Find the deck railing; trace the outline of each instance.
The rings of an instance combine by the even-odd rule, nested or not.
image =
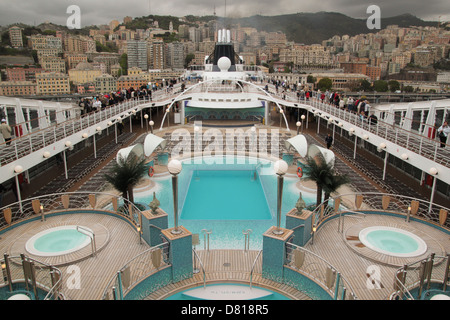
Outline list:
[[[335,214],[339,219],[339,229],[343,230],[344,218],[346,213],[358,213],[366,211],[385,212],[396,214],[408,221],[412,218],[418,218],[444,228],[450,229],[450,220],[448,216],[450,209],[430,202],[415,198],[396,194],[376,193],[365,192],[367,193],[357,193],[343,194],[333,197],[317,206],[313,211],[313,226],[318,227],[324,221]]]
[[[116,195],[107,193],[83,192],[69,192],[65,193],[56,193],[29,198],[6,206],[0,209],[0,232],[13,225],[38,216],[43,220],[46,215],[57,212],[62,212],[69,213],[96,210],[111,212],[128,220],[137,230],[140,225],[141,213],[140,209],[126,199]]]
[[[354,126],[354,129],[359,128],[383,138],[387,141],[400,145],[422,156],[450,168],[450,160],[448,148],[441,148],[439,140],[428,137],[425,132],[403,129],[401,126],[389,123],[382,119],[378,119],[377,123],[373,123],[360,115],[338,107],[333,104],[325,103],[320,100],[317,92],[313,92],[313,96],[309,99],[297,97],[295,92],[288,92],[274,91],[274,87],[270,84],[269,90],[274,97],[296,104],[303,104],[311,106],[314,115],[324,117],[327,122],[331,117],[332,125],[339,125],[339,121],[345,121]],[[423,130],[428,126],[422,123],[419,127]],[[410,119],[403,119],[404,122]]]
[[[138,284],[152,274],[169,265],[169,242],[164,242],[143,252],[126,263],[114,276],[109,282],[105,288],[102,295],[102,300],[123,300],[127,293],[128,293]],[[140,299],[142,299],[149,295],[151,292],[144,291],[139,294]],[[162,286],[166,284],[161,284]]]
[[[403,299],[412,300],[418,300],[428,298],[423,294],[428,290],[433,289],[437,291],[446,291],[449,284],[450,254],[446,256],[439,256],[432,254],[425,259],[404,266],[398,269],[394,277],[394,291],[389,298],[393,300]]]
[[[286,256],[284,264],[301,274],[309,278],[320,285],[327,290],[334,300],[357,300],[357,297],[353,289],[350,284],[336,268],[324,259],[312,252],[300,246],[287,242],[286,245]],[[295,287],[295,283],[291,285]]]
[[[0,286],[7,286],[12,295],[15,293],[15,285],[19,284],[23,284],[24,289],[17,290],[17,293],[23,293],[23,290],[27,291],[26,295],[33,299],[38,300],[41,295],[39,291],[42,290],[47,293],[43,299],[46,300],[60,300],[65,298],[60,292],[62,277],[61,271],[57,268],[26,256],[25,255],[9,257],[6,253],[4,259],[0,260],[3,275],[0,281]]]

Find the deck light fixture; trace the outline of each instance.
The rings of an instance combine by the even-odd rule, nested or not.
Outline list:
[[[285,232],[280,228],[281,216],[281,205],[282,201],[283,181],[283,177],[286,172],[287,172],[288,168],[288,164],[283,160],[279,160],[274,163],[274,170],[278,177],[277,178],[277,227],[273,232],[274,234],[279,235],[283,234]]]
[[[178,175],[181,171],[182,169],[182,165],[180,161],[175,159],[172,159],[168,164],[168,170],[169,172],[172,176],[172,188],[173,192],[174,208],[174,227],[171,231],[172,234],[179,234],[182,232],[178,227]]]

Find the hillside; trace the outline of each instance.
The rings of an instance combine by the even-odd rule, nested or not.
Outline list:
[[[242,18],[225,18],[210,16],[199,17],[193,16],[189,16],[185,17],[189,25],[194,25],[195,21],[206,22],[213,19],[217,19],[220,27],[230,28],[234,25],[240,25],[243,27],[253,27],[260,31],[275,32],[280,31],[285,33],[288,41],[307,44],[319,43],[336,35],[340,36],[345,35],[353,36],[359,34],[377,32],[378,30],[371,30],[367,28],[366,19],[360,19],[352,18],[340,13],[330,12],[318,12],[316,13],[300,13],[272,16],[263,16],[259,15]],[[135,17],[132,22],[126,25],[129,29],[145,29],[151,26],[153,21],[158,21],[161,28],[167,30],[171,20],[176,31],[181,23],[177,17],[171,16],[152,16]],[[424,21],[410,14],[405,14],[397,16],[384,18],[381,19],[381,27],[382,29],[389,25],[395,24],[401,27],[418,26],[436,26],[436,22],[430,22]],[[49,33],[62,30],[70,33],[88,35],[90,28],[97,28],[97,26],[84,27],[80,30],[70,30],[63,26],[56,25],[52,23],[45,23],[34,27],[21,25],[25,30],[24,34],[29,35],[47,31]],[[8,29],[4,28],[4,32]]]
[[[317,13],[299,13],[286,15],[272,16],[254,16],[246,18],[230,19],[226,19],[226,25],[239,24],[243,27],[253,27],[261,31],[273,32],[280,31],[286,34],[288,41],[307,44],[319,43],[336,35],[347,35],[351,36],[380,31],[367,29],[366,19],[355,19],[339,13],[327,12],[319,12]],[[395,24],[401,27],[418,26],[436,26],[436,22],[426,22],[410,14],[405,14],[399,16],[384,18],[381,19],[381,27],[382,29],[389,25]]]

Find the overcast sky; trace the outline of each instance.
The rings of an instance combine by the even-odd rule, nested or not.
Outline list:
[[[116,19],[122,22],[124,16],[139,17],[151,14],[158,15],[170,15],[180,17],[186,15],[213,15],[215,9],[217,16],[238,17],[245,17],[257,14],[264,15],[275,15],[302,12],[317,12],[321,11],[338,12],[354,18],[368,18],[370,14],[365,13],[369,5],[379,5],[382,17],[388,17],[406,13],[410,13],[424,20],[439,21],[450,21],[450,6],[448,0],[381,0],[377,1],[349,0],[231,0],[170,0],[166,1],[144,0],[56,0],[0,0],[0,25],[5,26],[17,22],[21,22],[30,25],[37,25],[43,22],[47,21],[66,26],[67,19],[71,16],[67,12],[67,8],[71,5],[79,5],[81,12],[81,26],[107,24],[112,20]]]

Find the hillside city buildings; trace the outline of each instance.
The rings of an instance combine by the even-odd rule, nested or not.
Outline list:
[[[20,27],[14,25],[8,29],[11,48],[28,48],[35,53],[37,65],[18,66],[8,65],[2,71],[2,80],[0,84],[0,95],[20,95],[84,93],[101,94],[124,88],[134,87],[181,76],[185,68],[201,68],[207,56],[212,53],[217,37],[217,21],[197,22],[195,27],[180,17],[175,29],[171,21],[166,29],[160,28],[158,21],[151,21],[151,27],[144,29],[129,29],[126,25],[134,20],[126,16],[121,24],[117,19],[89,30],[89,35],[78,35],[57,31],[52,35],[38,35],[24,36]],[[440,60],[449,58],[450,32],[440,27],[413,27],[405,28],[393,25],[374,33],[354,35],[335,36],[320,43],[307,45],[288,41],[283,32],[267,32],[237,25],[230,29],[231,40],[236,51],[247,66],[263,66],[272,79],[280,79],[284,81],[294,81],[303,85],[315,85],[307,83],[307,75],[313,76],[316,82],[325,77],[331,78],[334,90],[351,91],[358,82],[365,80],[372,82],[382,79],[398,80],[404,86],[411,86],[416,92],[429,91],[441,92],[449,89],[449,72],[435,72],[432,65]]]

